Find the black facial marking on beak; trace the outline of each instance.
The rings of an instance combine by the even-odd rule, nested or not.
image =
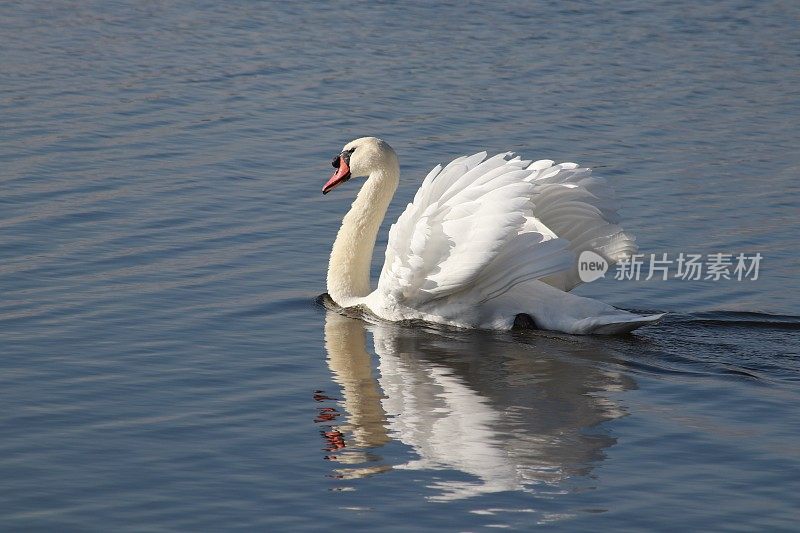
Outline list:
[[[355,151],[354,147],[353,149],[345,150],[335,157],[333,159],[331,163],[334,168],[339,168],[340,162],[340,158],[344,159],[345,162],[349,165],[350,156]]]
[[[350,157],[355,148],[343,151],[333,159],[331,164],[336,170],[329,180],[322,188],[323,195],[326,194],[339,185],[347,181],[351,178],[351,174],[349,166],[350,161]]]

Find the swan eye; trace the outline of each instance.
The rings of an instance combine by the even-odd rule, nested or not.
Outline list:
[[[338,168],[340,164],[340,158],[344,158],[347,163],[349,163],[349,159],[352,153],[354,152],[355,148],[353,148],[348,150],[344,150],[337,156],[333,159],[331,164],[334,168]]]

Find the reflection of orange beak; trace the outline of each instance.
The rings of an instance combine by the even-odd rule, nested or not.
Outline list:
[[[350,179],[351,175],[349,165],[343,156],[339,156],[337,165],[335,160],[333,165],[336,166],[336,170],[329,180],[326,183],[322,189],[323,194],[326,194],[339,185]]]

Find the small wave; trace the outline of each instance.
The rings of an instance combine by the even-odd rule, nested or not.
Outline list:
[[[229,316],[238,317],[256,317],[288,313],[286,312],[300,310],[309,307],[309,300],[307,296],[296,296],[288,295],[284,298],[274,298],[269,301],[262,304],[251,305],[243,308],[240,308],[233,312],[229,313]]]
[[[728,311],[710,311],[694,313],[667,313],[660,323],[648,327],[651,328],[665,327],[698,326],[783,330],[787,331],[800,330],[800,317],[789,315],[777,315],[765,313]],[[367,309],[359,307],[343,308],[333,301],[326,292],[314,298],[314,303],[319,306],[349,317],[363,320],[371,323],[384,322],[371,314]],[[457,328],[428,323],[420,320],[409,320],[394,323],[395,325],[407,327],[419,327],[450,330],[449,329],[461,330]],[[631,312],[644,315],[660,313],[664,311],[644,310],[631,310]],[[536,333],[556,333],[535,330]]]
[[[800,330],[800,317],[788,315],[776,315],[764,313],[752,312],[718,311],[711,311],[681,315],[668,315],[668,322],[675,323],[685,323],[702,326],[713,326],[743,328],[775,329],[782,330]]]

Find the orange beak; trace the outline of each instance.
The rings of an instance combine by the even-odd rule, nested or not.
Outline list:
[[[326,194],[339,185],[350,179],[351,175],[348,163],[345,157],[341,156],[334,160],[332,164],[336,169],[331,177],[325,184],[322,189],[323,194]]]

